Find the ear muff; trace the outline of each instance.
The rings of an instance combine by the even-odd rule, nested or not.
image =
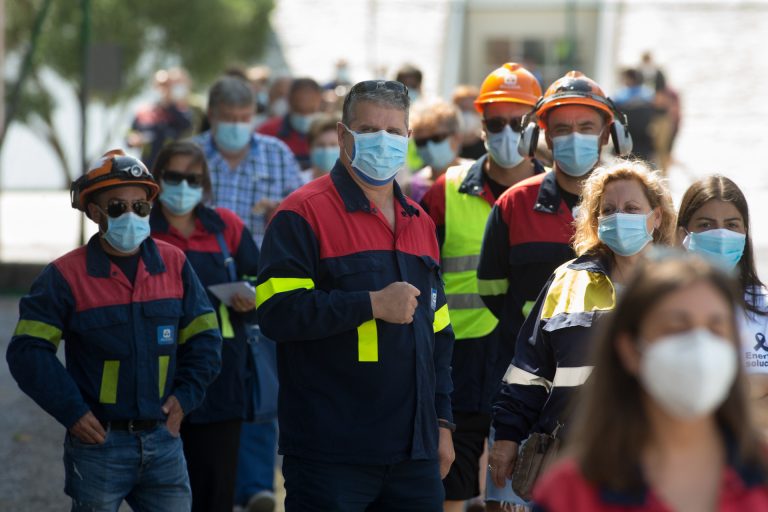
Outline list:
[[[523,121],[524,125],[525,125],[521,133],[521,136],[518,142],[518,152],[521,156],[528,157],[533,157],[537,146],[540,130],[536,122],[531,121],[526,124],[527,118]]]
[[[615,109],[615,120],[611,123],[610,134],[612,140],[615,153],[619,156],[628,156],[632,151],[633,147],[633,143],[631,135],[629,131],[627,116]]]

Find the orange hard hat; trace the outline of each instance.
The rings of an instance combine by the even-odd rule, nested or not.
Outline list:
[[[481,90],[474,103],[476,110],[482,114],[484,104],[500,102],[507,102],[524,104],[534,106],[541,96],[541,88],[535,76],[530,72],[517,63],[509,62],[498,68],[489,74],[482,83]]]
[[[567,105],[583,105],[595,108],[607,115],[607,123],[613,122],[614,110],[610,101],[597,83],[579,71],[572,70],[551,84],[536,108],[536,114],[540,128],[546,128],[546,113],[556,107]]]
[[[70,189],[71,204],[73,208],[85,212],[91,196],[96,192],[119,186],[142,186],[146,188],[149,202],[154,200],[158,193],[159,187],[145,165],[137,158],[128,155],[121,149],[115,149],[109,151],[93,163],[85,174],[72,183]]]

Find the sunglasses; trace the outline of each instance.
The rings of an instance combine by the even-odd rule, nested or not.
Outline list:
[[[520,133],[522,130],[522,125],[523,117],[515,117],[510,119],[506,119],[501,117],[496,117],[483,120],[487,130],[491,133],[500,133],[508,124],[514,132]]]
[[[450,134],[437,134],[430,137],[418,138],[414,138],[414,142],[417,147],[422,147],[426,146],[428,142],[432,142],[436,144],[440,143],[446,139]]]
[[[115,199],[109,201],[106,210],[107,215],[112,218],[117,218],[124,214],[128,209],[129,206],[127,202]],[[150,214],[151,206],[151,202],[139,200],[133,202],[130,206],[134,213],[141,217],[145,217]],[[100,210],[104,211],[101,207],[97,205]]]
[[[363,92],[371,92],[380,89],[384,89],[407,95],[408,91],[407,87],[402,83],[398,81],[386,80],[364,80],[366,81],[359,82],[352,87],[350,91],[350,95]]]
[[[189,186],[195,188],[201,187],[203,184],[203,174],[189,174],[179,171],[169,170],[165,170],[162,175],[161,180],[166,182],[171,185],[179,185],[182,181],[186,181]]]

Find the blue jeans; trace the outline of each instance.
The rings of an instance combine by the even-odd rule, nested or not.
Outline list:
[[[442,512],[444,497],[444,491],[439,472],[438,460],[409,460],[389,465],[359,465],[322,462],[289,456],[285,456],[283,462],[286,493],[285,508],[286,512]]]
[[[189,511],[191,507],[191,491],[180,438],[172,436],[163,423],[154,429],[138,432],[108,430],[105,444],[100,445],[83,443],[67,432],[64,444],[65,493],[72,497],[72,512],[116,512],[124,499],[136,512],[163,511]]]
[[[235,494],[235,503],[245,505],[252,495],[265,490],[274,491],[274,481],[277,439],[277,423],[275,419],[270,421],[257,423],[243,422],[241,429],[237,468],[237,476]]]

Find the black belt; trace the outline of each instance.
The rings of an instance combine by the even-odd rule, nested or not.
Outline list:
[[[103,427],[107,430],[121,431],[136,432],[154,429],[162,422],[158,420],[113,420],[115,421],[102,422]]]

